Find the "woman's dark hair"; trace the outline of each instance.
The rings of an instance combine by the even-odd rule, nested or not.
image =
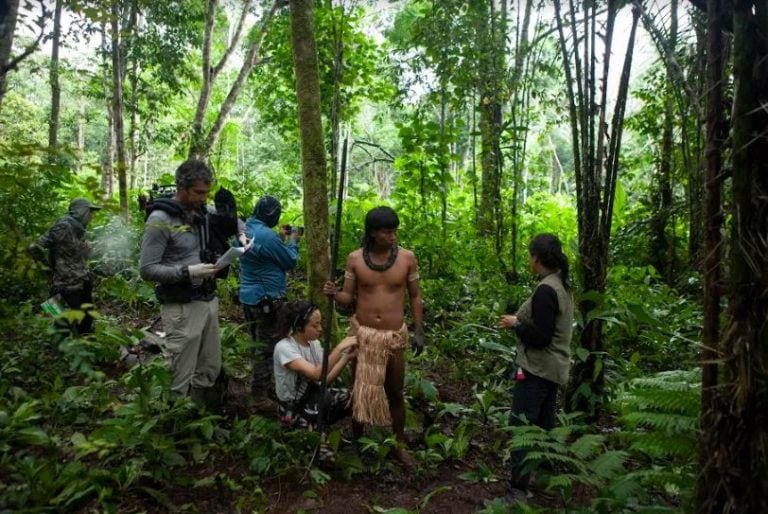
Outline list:
[[[254,207],[253,216],[266,224],[270,228],[274,227],[278,222],[281,215],[281,204],[277,198],[268,195],[264,195],[258,200]]]
[[[181,164],[177,169],[175,173],[175,177],[177,189],[187,189],[193,186],[196,182],[201,181],[208,184],[212,183],[213,179],[213,175],[209,166],[204,161],[193,159],[188,159]]]
[[[372,209],[368,212],[365,218],[365,234],[363,238],[363,246],[370,250],[373,246],[374,241],[371,232],[383,229],[397,229],[400,223],[399,218],[394,210],[387,206],[380,206]]]
[[[283,338],[295,332],[304,330],[308,323],[314,311],[319,309],[312,301],[304,300],[296,300],[284,304],[281,308],[278,314],[277,327],[277,333],[278,337]]]
[[[555,235],[547,233],[543,233],[535,236],[529,244],[529,255],[538,257],[542,265],[550,269],[559,270],[562,283],[566,290],[571,290],[571,285],[569,279],[569,264],[567,256],[562,252],[562,245],[560,241]]]

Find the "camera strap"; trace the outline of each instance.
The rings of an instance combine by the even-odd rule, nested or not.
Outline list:
[[[207,253],[209,238],[209,220],[208,216],[204,215],[201,222],[197,223],[197,228],[200,251],[200,256],[201,262],[206,262],[209,260],[208,251]]]

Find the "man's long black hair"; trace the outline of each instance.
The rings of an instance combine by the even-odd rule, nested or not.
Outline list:
[[[384,229],[397,229],[400,223],[399,218],[394,210],[387,206],[379,206],[370,210],[367,214],[365,220],[365,232],[363,239],[362,246],[369,251],[373,248],[374,243],[374,239],[372,235],[373,231]]]

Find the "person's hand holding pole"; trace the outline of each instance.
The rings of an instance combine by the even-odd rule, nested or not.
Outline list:
[[[331,281],[326,281],[323,286],[322,291],[327,297],[335,298],[338,291],[337,287],[335,283]]]

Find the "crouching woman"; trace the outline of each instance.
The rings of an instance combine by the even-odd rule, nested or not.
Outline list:
[[[276,345],[273,356],[275,385],[281,423],[290,427],[309,427],[317,424],[320,399],[320,385],[323,356],[323,349],[319,339],[323,332],[321,312],[314,303],[302,300],[285,303],[278,316],[278,335],[282,338]],[[326,388],[326,421],[329,425],[351,414],[352,398],[350,390],[339,388]],[[355,337],[348,337],[342,341],[333,349],[328,358],[327,384],[331,383],[354,357],[357,341]]]

